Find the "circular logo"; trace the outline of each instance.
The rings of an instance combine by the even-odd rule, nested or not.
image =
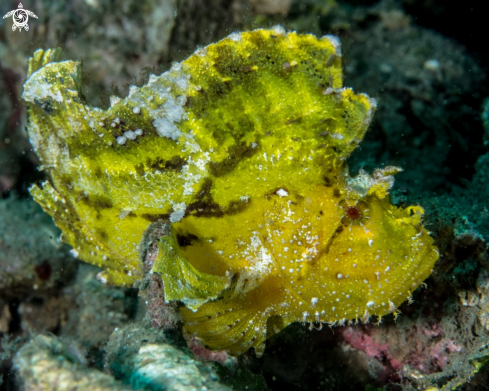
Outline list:
[[[13,14],[13,22],[15,26],[21,29],[25,27],[27,25],[28,19],[28,13],[23,9],[18,8],[20,9],[15,10]]]
[[[11,16],[13,20],[12,31],[16,31],[16,30],[20,31],[23,29],[28,32],[29,28],[27,23],[30,16],[37,19],[39,17],[32,12],[28,10],[24,9],[22,3],[19,3],[18,8],[9,12],[3,16],[3,19],[7,18]]]

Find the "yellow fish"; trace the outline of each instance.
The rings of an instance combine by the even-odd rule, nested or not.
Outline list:
[[[31,193],[63,231],[62,239],[73,247],[74,256],[103,268],[101,281],[126,286],[141,278],[140,244],[145,232],[158,226],[163,233],[152,272],[161,274],[166,301],[177,300],[185,304],[181,309],[185,331],[202,339],[209,348],[240,354],[253,346],[257,355],[263,354],[266,339],[292,322],[317,322],[333,324],[392,313],[428,277],[439,254],[422,223],[422,207],[398,208],[390,204],[388,194],[399,168],[391,167],[350,177],[345,160],[361,142],[377,106],[374,99],[342,86],[341,49],[338,37],[295,34],[278,26],[273,29],[234,33],[221,41],[201,49],[160,76],[151,75],[148,84],[140,88],[131,85],[127,99],[111,97],[111,107],[105,111],[85,105],[81,94],[80,64],[72,61],[56,62],[57,50],[36,51],[31,59],[23,94],[29,110],[29,137],[49,178],[42,187],[32,186]]]

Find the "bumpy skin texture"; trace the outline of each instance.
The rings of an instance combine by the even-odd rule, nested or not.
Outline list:
[[[421,207],[396,208],[389,203],[388,195],[397,167],[376,171],[372,177],[363,172],[354,178],[349,177],[345,161],[364,136],[376,106],[374,99],[342,87],[341,52],[337,37],[288,34],[280,28],[239,33],[202,49],[161,76],[152,76],[147,86],[132,89],[125,100],[114,99],[107,113],[84,105],[79,90],[80,64],[71,61],[53,62],[55,52],[35,52],[23,93],[29,109],[29,137],[51,179],[41,187],[33,186],[32,195],[54,219],[79,258],[104,268],[103,280],[120,285],[131,284],[142,275],[138,259],[138,245],[147,227],[155,220],[165,225],[152,271],[162,275],[166,300],[183,301],[182,315],[186,331],[199,336],[210,348],[239,354],[254,346],[257,355],[263,354],[265,339],[294,321],[339,323],[358,318],[368,321],[369,315],[381,316],[394,311],[429,274],[439,255],[421,221]]]

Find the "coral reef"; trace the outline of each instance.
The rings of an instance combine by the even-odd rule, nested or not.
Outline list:
[[[142,316],[138,307],[137,293],[135,289],[123,289],[99,283],[95,278],[99,270],[88,265],[79,265],[73,286],[64,289],[64,294],[72,298],[69,310],[60,335],[66,338],[74,338],[89,350],[94,350],[101,347],[108,339],[114,330],[135,319]]]
[[[76,265],[66,246],[59,241],[60,232],[38,206],[30,200],[19,200],[11,198],[0,202],[0,260],[0,297],[6,299],[24,294],[33,288],[41,293],[53,288],[60,281],[68,280],[75,271]]]
[[[124,383],[131,385],[133,389],[165,389],[178,391],[193,390],[207,390],[226,391],[231,389],[218,382],[218,377],[211,365],[194,360],[189,353],[186,353],[167,343],[167,339],[163,333],[155,329],[137,326],[129,326],[124,328],[115,330],[108,343],[107,348],[106,366],[116,378],[123,379]]]
[[[151,76],[148,85],[141,88],[131,87],[129,96],[123,100],[114,97],[107,113],[82,104],[80,100],[80,66],[73,61],[55,62],[57,51],[37,51],[31,60],[23,94],[29,109],[29,137],[49,177],[42,189],[36,186],[30,191],[63,231],[63,240],[73,246],[73,255],[106,269],[100,276],[101,281],[128,286],[142,276],[138,259],[139,243],[151,220],[160,219],[158,251],[151,271],[161,274],[166,301],[183,301],[182,315],[186,332],[201,337],[210,348],[239,354],[251,347],[261,356],[266,338],[294,321],[334,323],[392,313],[430,273],[438,254],[421,222],[421,207],[396,208],[389,203],[388,192],[399,169],[390,167],[350,178],[344,161],[361,141],[376,107],[375,100],[342,87],[340,44],[336,37],[288,34],[280,27],[270,30],[257,30],[231,36],[198,52],[160,77]]]
[[[132,390],[132,388],[124,385],[110,376],[96,370],[85,367],[69,349],[54,337],[38,335],[30,342],[22,347],[15,356],[14,362],[14,366],[19,375],[22,379],[22,385],[25,390],[93,390],[97,391],[120,390],[124,391]]]

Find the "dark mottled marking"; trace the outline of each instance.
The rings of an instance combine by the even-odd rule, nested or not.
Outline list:
[[[69,190],[73,189],[73,186],[71,177],[66,175],[60,175],[60,180],[59,178],[60,184],[60,185],[65,187],[69,189]]]
[[[252,71],[253,71],[253,69],[251,65],[244,65],[240,67],[240,71],[244,73],[248,73]]]
[[[343,225],[339,225],[329,240],[324,249],[324,253],[329,253],[331,245],[336,237],[342,233],[344,229]],[[318,257],[319,259],[319,256]]]
[[[231,91],[231,87],[230,80],[225,80],[225,82],[221,82],[212,84],[209,89],[217,96],[222,97],[229,94]]]
[[[337,198],[341,196],[341,194],[338,188],[334,188],[333,192],[333,196]]]
[[[164,159],[160,158],[156,158],[154,159],[148,158],[146,162],[147,167],[154,170],[165,171],[180,171],[186,161],[180,156],[176,155],[170,160],[165,161]]]
[[[212,175],[216,177],[223,176],[233,171],[241,161],[252,156],[255,152],[254,148],[244,142],[241,142],[237,144],[232,146],[228,149],[228,157],[220,162],[210,162],[209,167]]]
[[[170,214],[153,214],[145,213],[147,214],[142,214],[141,217],[151,222],[156,222],[161,219],[169,219]]]
[[[296,124],[301,122],[302,120],[302,116],[300,117],[296,117],[298,118],[291,119],[285,122],[285,124]]]
[[[187,235],[183,235],[177,234],[177,241],[180,247],[184,248],[190,245],[194,242],[199,240],[199,238],[197,236],[190,233],[185,234]]]
[[[96,167],[94,174],[97,179],[101,179],[104,176],[102,171],[100,167]]]
[[[208,178],[204,181],[201,189],[197,195],[197,201],[188,206],[186,214],[188,213],[194,216],[201,217],[222,217],[226,215],[234,215],[239,213],[251,206],[251,202],[243,203],[241,200],[237,201],[232,201],[226,206],[222,206],[215,202],[211,196],[212,180]]]
[[[336,229],[334,234],[333,235],[333,236],[337,236],[338,235],[342,232],[343,232],[344,229],[342,225],[339,225],[337,229]]]
[[[90,195],[84,194],[84,197],[81,197],[78,201],[83,203],[95,209],[108,209],[113,207],[113,204],[110,198],[98,195]]]
[[[145,171],[144,164],[138,164],[140,165],[136,165],[135,168],[136,171],[139,176],[143,176],[145,173]]]
[[[54,109],[52,103],[52,98],[48,97],[43,101],[38,100],[40,99],[35,98],[34,101],[37,106],[42,109],[45,114],[49,115],[53,113]]]
[[[224,214],[229,215],[234,215],[239,213],[243,211],[248,208],[251,201],[251,200],[245,203],[240,200],[238,201],[231,201],[228,206],[224,211]]]
[[[331,187],[333,185],[334,181],[333,179],[327,176],[324,176],[323,178],[325,186],[327,187]]]
[[[187,213],[200,217],[221,217],[225,215],[219,204],[216,203],[213,199],[210,192],[212,185],[212,180],[208,178],[204,182],[201,189],[197,195],[197,201],[191,204],[187,208]]]

